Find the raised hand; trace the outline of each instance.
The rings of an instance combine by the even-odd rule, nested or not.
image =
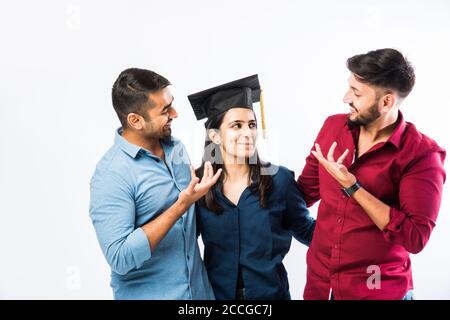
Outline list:
[[[181,191],[179,195],[179,199],[187,206],[189,206],[197,201],[205,195],[208,191],[217,181],[222,171],[220,168],[214,175],[213,169],[211,164],[208,160],[204,165],[204,171],[203,176],[201,180],[196,176],[195,171],[193,166],[191,164],[191,182],[185,190]]]
[[[315,143],[315,150],[311,151],[311,152],[330,175],[334,177],[344,188],[348,188],[353,185],[356,181],[356,177],[348,171],[348,169],[342,164],[349,151],[347,148],[340,157],[335,161],[334,157],[334,153],[337,143],[334,141],[329,150],[326,159],[323,155],[319,144]]]

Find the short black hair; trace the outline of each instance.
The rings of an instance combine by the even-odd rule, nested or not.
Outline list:
[[[389,48],[384,49],[380,49],[368,52],[369,53],[356,55],[347,60],[347,67],[355,76],[358,81],[370,84],[390,90],[396,91],[400,97],[405,98],[411,91],[415,82],[415,75],[413,67],[410,63],[399,51]]]
[[[152,71],[143,69],[134,68],[130,68],[121,72],[117,79],[114,83],[112,89],[112,100],[113,106],[117,114],[123,128],[127,128],[127,117],[129,113],[136,113],[146,118],[146,114],[145,111],[152,105],[148,103],[149,101],[149,94],[156,92],[172,84],[164,77]]]

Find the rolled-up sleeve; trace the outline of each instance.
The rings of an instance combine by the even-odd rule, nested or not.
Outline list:
[[[444,161],[445,157],[445,151],[441,149],[437,151],[430,152],[414,161],[402,177],[399,188],[399,208],[391,207],[390,214],[390,221],[383,231],[384,237],[387,241],[403,245],[407,251],[414,254],[420,252],[424,247],[429,239],[431,232],[435,225],[440,206],[443,186],[445,179]]]
[[[133,269],[140,268],[151,256],[151,251],[149,241],[143,230],[135,227],[135,205],[132,187],[127,184],[125,180],[118,175],[112,172],[105,172],[100,174],[96,173],[91,180],[90,191],[90,216],[92,220],[101,249],[113,271],[122,275],[127,273]]]

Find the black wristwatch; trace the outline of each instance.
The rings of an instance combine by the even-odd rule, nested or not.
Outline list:
[[[341,189],[345,196],[346,196],[350,198],[354,192],[356,192],[361,186],[357,180],[354,184],[348,188],[343,188]]]

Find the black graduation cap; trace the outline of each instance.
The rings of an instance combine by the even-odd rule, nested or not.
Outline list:
[[[265,137],[265,129],[264,114],[262,96],[262,91],[259,82],[258,75],[253,75],[248,77],[237,80],[224,84],[196,93],[189,95],[188,98],[194,111],[197,121],[208,117],[208,121],[204,124],[206,128],[209,123],[209,119],[229,110],[229,109],[238,107],[243,108],[253,109],[252,103],[260,102],[263,133]]]

